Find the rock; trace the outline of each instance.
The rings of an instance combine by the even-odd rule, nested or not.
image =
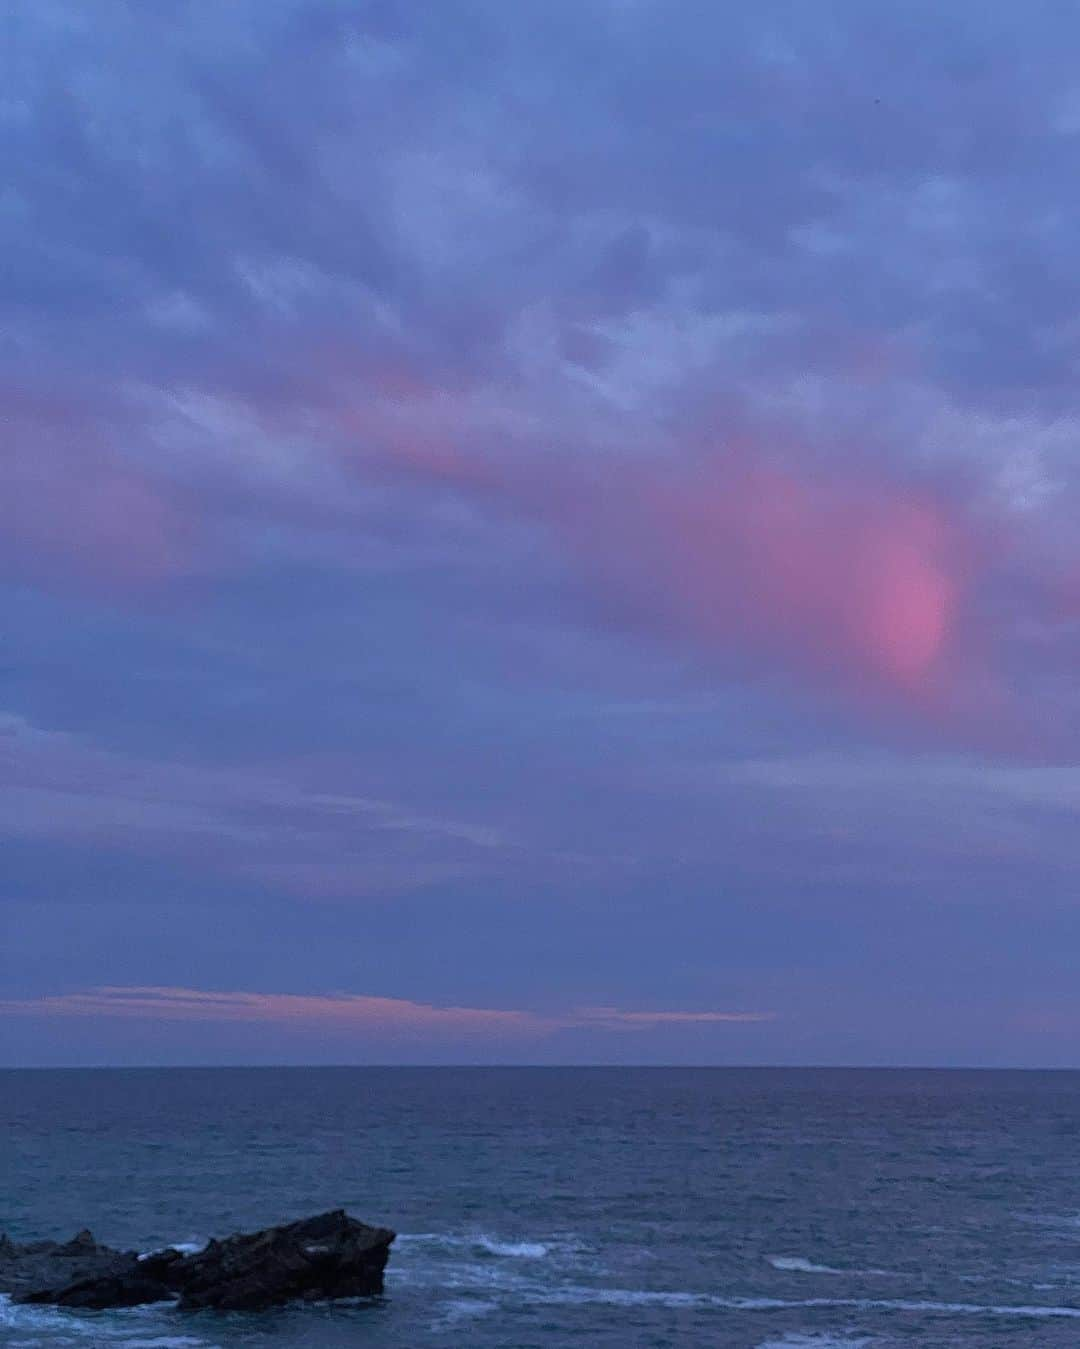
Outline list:
[[[383,1290],[383,1273],[395,1233],[360,1223],[339,1210],[283,1226],[231,1237],[165,1266],[163,1277],[180,1295],[182,1307],[248,1310],[275,1305],[296,1299],[317,1300],[378,1294]]]
[[[73,1308],[98,1310],[174,1300],[177,1295],[158,1280],[143,1276],[136,1265],[116,1273],[81,1279],[59,1288],[47,1288],[17,1294],[13,1300],[20,1303],[45,1303]]]
[[[285,1225],[211,1241],[202,1251],[186,1255],[172,1248],[144,1257],[98,1245],[87,1230],[68,1243],[41,1242],[19,1245],[0,1235],[0,1291],[12,1294],[15,1301],[89,1308],[130,1306],[173,1299],[184,1309],[257,1310],[295,1300],[310,1301],[379,1294],[383,1288],[383,1275],[394,1233],[386,1229],[367,1226],[339,1210]]]
[[[60,1301],[59,1293],[84,1282],[105,1281],[122,1277],[137,1268],[138,1260],[136,1252],[120,1252],[97,1244],[85,1231],[72,1241],[64,1244],[46,1241],[18,1245],[5,1236],[0,1239],[0,1292],[12,1293],[16,1300]]]

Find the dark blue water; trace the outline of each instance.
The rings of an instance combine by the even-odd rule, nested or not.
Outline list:
[[[567,1349],[571,1346],[829,1349],[833,1346],[1078,1346],[1080,1340],[1080,1074],[788,1070],[538,1069],[219,1070],[14,1072],[0,1074],[3,1156],[1,1225],[18,1239],[68,1235],[89,1223],[102,1241],[144,1249],[267,1224],[336,1206],[398,1230],[384,1298],[369,1304],[226,1316],[152,1308],[94,1315],[0,1305],[0,1345],[115,1349],[206,1349],[210,1346],[365,1346],[369,1349]]]

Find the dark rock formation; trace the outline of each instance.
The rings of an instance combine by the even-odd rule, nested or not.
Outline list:
[[[145,1281],[141,1279],[138,1257],[134,1252],[120,1252],[97,1244],[90,1232],[83,1230],[71,1241],[64,1244],[46,1241],[17,1245],[0,1235],[0,1291],[13,1294],[16,1301],[60,1302],[64,1305],[89,1307],[122,1306],[145,1301],[164,1300],[174,1295],[158,1285],[156,1296],[151,1296],[149,1287],[139,1288]]]
[[[98,1244],[87,1230],[66,1244],[45,1241],[19,1245],[0,1235],[0,1291],[12,1294],[14,1301],[99,1309],[173,1300],[182,1308],[257,1310],[296,1300],[310,1301],[379,1294],[383,1288],[383,1273],[395,1233],[358,1222],[339,1210],[286,1225],[212,1241],[202,1250],[188,1256],[172,1248],[141,1257],[135,1252],[120,1252]]]

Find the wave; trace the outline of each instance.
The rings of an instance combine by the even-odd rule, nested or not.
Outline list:
[[[1080,1306],[972,1303],[892,1298],[790,1298],[742,1296],[677,1290],[634,1289],[576,1285],[549,1288],[527,1275],[500,1274],[495,1266],[471,1262],[468,1273],[492,1292],[491,1279],[497,1280],[500,1293],[533,1305],[594,1305],[631,1308],[653,1306],[680,1309],[780,1312],[807,1310],[902,1313],[1029,1320],[1080,1319]],[[66,1339],[76,1337],[114,1349],[220,1349],[208,1341],[188,1334],[155,1334],[156,1327],[138,1324],[138,1318],[159,1315],[159,1308],[136,1308],[119,1311],[109,1320],[85,1321],[60,1308],[14,1305],[9,1297],[0,1294],[0,1327],[25,1333],[62,1331]],[[541,1258],[550,1248],[541,1242],[506,1242],[481,1233],[470,1237],[431,1233],[407,1235],[406,1241],[435,1242],[459,1249],[464,1247],[515,1260]],[[762,1342],[758,1349],[855,1349],[874,1341],[827,1334],[793,1333],[784,1338]],[[488,1297],[470,1296],[472,1282],[458,1278],[448,1281],[463,1294],[446,1305],[444,1324],[486,1315],[498,1305]],[[813,1263],[800,1257],[773,1257],[796,1264],[798,1271]]]
[[[803,1256],[765,1256],[766,1261],[779,1271],[813,1274],[859,1276],[897,1277],[895,1272],[877,1268],[857,1269],[844,1269],[815,1263]]]
[[[533,1305],[600,1305],[628,1307],[661,1306],[676,1309],[755,1311],[790,1311],[828,1309],[864,1312],[922,1313],[931,1315],[1031,1319],[1080,1319],[1080,1307],[1047,1305],[950,1302],[919,1299],[861,1297],[753,1297],[692,1291],[639,1289],[540,1282],[539,1272],[533,1273],[528,1262],[557,1253],[583,1250],[580,1240],[571,1236],[555,1241],[510,1241],[483,1233],[415,1233],[399,1236],[398,1240],[456,1254],[457,1258],[413,1269],[391,1267],[390,1278],[410,1281],[418,1275],[425,1284],[434,1279],[445,1288],[457,1289],[466,1303],[473,1291],[483,1300],[493,1296]],[[804,1256],[767,1256],[768,1262],[781,1272],[833,1276],[898,1276],[896,1272],[880,1269],[844,1270],[815,1262]],[[824,1349],[827,1343],[819,1340],[813,1343]],[[849,1338],[844,1344],[862,1344]],[[497,1256],[494,1261],[482,1257]]]
[[[116,1349],[211,1349],[207,1342],[188,1336],[175,1336],[166,1335],[146,1337],[141,1336],[116,1339]]]
[[[157,1334],[138,1322],[158,1313],[159,1308],[141,1307],[121,1309],[104,1318],[99,1316],[83,1319],[79,1314],[48,1306],[14,1304],[9,1296],[0,1294],[0,1328],[29,1335],[47,1334],[49,1343],[66,1344],[82,1340],[92,1346],[108,1345],[110,1349],[221,1349],[210,1341],[188,1334]]]
[[[462,1322],[483,1317],[498,1309],[499,1303],[473,1298],[459,1298],[447,1302],[442,1309],[442,1313],[431,1325],[432,1330],[442,1330],[454,1327]]]
[[[397,1244],[427,1244],[457,1250],[463,1249],[506,1258],[531,1259],[542,1259],[552,1251],[552,1244],[534,1241],[507,1241],[485,1233],[465,1234],[433,1233],[398,1234]]]
[[[746,1311],[778,1311],[812,1309],[841,1309],[863,1311],[917,1312],[948,1315],[1009,1317],[1043,1319],[1055,1318],[1080,1319],[1080,1308],[1067,1306],[1008,1305],[955,1303],[920,1300],[856,1298],[822,1298],[788,1299],[765,1297],[745,1297],[686,1292],[576,1287],[538,1291],[529,1300],[554,1303],[594,1303],[624,1306],[656,1305],[677,1308],[699,1307]]]
[[[830,1266],[816,1264],[804,1257],[766,1256],[767,1262],[779,1271],[817,1274],[840,1275],[853,1271],[846,1271]]]
[[[761,1342],[755,1349],[865,1349],[875,1343],[873,1338],[823,1332],[792,1332],[779,1339],[771,1339]]]
[[[175,1250],[185,1255],[198,1253],[204,1249],[208,1244],[205,1239],[192,1239],[182,1242],[174,1242],[140,1253],[138,1257],[140,1261],[145,1260],[169,1250]]]
[[[549,1247],[543,1243],[535,1242],[510,1242],[500,1241],[482,1234],[476,1238],[476,1244],[484,1250],[493,1255],[514,1258],[544,1258],[549,1252]]]

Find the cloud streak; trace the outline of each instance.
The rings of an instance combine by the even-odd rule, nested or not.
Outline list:
[[[510,1009],[442,1006],[403,999],[349,994],[309,995],[204,990],[163,987],[106,987],[29,999],[0,1001],[0,1016],[59,1018],[117,1018],[144,1021],[246,1023],[314,1032],[349,1032],[392,1039],[463,1037],[511,1041],[547,1037],[558,1032],[578,1030],[624,1031],[695,1025],[750,1024],[775,1019],[772,1013],[732,1011],[627,1011],[609,1007],[580,1009],[557,1015]]]
[[[328,773],[298,760],[257,768],[151,760],[104,749],[76,736],[40,729],[19,716],[0,714],[0,766],[6,782],[0,813],[0,834],[12,839],[59,840],[206,860],[220,869],[316,895],[386,893],[469,872],[485,858],[516,847],[504,833],[486,824],[438,817],[353,790],[330,790]]]

